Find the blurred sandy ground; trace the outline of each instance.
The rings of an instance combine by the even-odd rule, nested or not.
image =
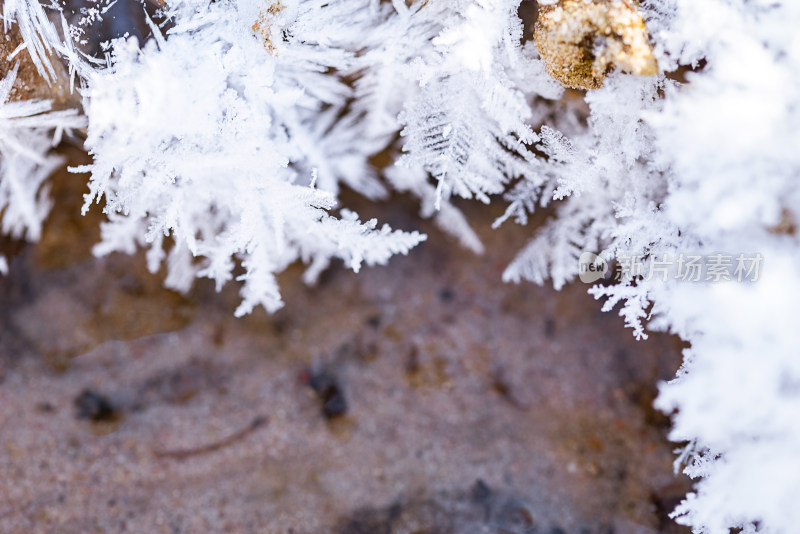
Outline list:
[[[238,300],[234,283],[217,295],[210,284],[200,283],[185,297],[161,288],[162,275],[147,274],[142,256],[94,259],[89,250],[98,237],[99,206],[85,219],[78,215],[86,178],[61,172],[54,182],[55,209],[39,246],[4,242],[1,248],[12,255],[10,275],[0,279],[0,529],[4,533],[416,533],[638,534],[682,532],[666,516],[688,488],[686,479],[673,476],[667,419],[650,408],[657,381],[671,378],[680,362],[679,343],[664,335],[636,343],[616,315],[602,314],[583,284],[556,291],[531,285],[503,285],[500,273],[533,232],[509,223],[498,231],[488,229],[497,212],[472,202],[464,205],[487,247],[486,255],[474,256],[416,216],[413,204],[371,205],[353,198],[350,207],[399,228],[427,231],[430,241],[384,268],[365,269],[359,276],[335,265],[315,288],[303,286],[299,267],[280,276],[286,308],[271,317],[260,311],[239,321],[232,316]],[[308,378],[323,376],[331,382],[344,415],[329,419]],[[83,415],[97,419],[81,419],[74,402],[85,390]],[[108,403],[92,413],[91,402]]]

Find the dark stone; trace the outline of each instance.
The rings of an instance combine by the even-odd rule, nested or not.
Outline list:
[[[472,499],[476,502],[480,503],[485,502],[489,499],[492,493],[491,489],[482,479],[478,479],[473,487],[472,492]]]
[[[322,410],[323,414],[326,418],[331,419],[344,415],[348,409],[348,405],[342,388],[337,377],[331,372],[327,370],[311,371],[308,380],[308,384],[316,393],[322,402]]]
[[[546,338],[551,339],[555,337],[556,327],[555,320],[552,318],[546,318],[544,328],[544,333]]]
[[[74,403],[76,410],[76,417],[79,419],[87,419],[95,421],[113,420],[118,413],[108,398],[104,395],[95,391],[87,389],[75,398]]]
[[[454,300],[455,294],[453,290],[449,288],[443,288],[439,293],[439,299],[443,302],[448,303]]]

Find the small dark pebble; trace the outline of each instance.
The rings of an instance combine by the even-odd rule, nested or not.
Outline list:
[[[472,499],[476,502],[481,503],[487,501],[491,495],[492,492],[490,487],[481,479],[478,479],[472,489]]]
[[[442,302],[449,303],[455,298],[455,294],[453,290],[449,288],[443,288],[439,293],[439,298]]]
[[[116,410],[106,396],[95,391],[86,389],[74,399],[74,403],[76,410],[76,417],[79,419],[87,419],[95,421],[112,420],[117,414]]]
[[[348,408],[346,400],[341,393],[337,392],[324,402],[323,409],[323,414],[330,419],[346,414]]]
[[[381,317],[378,315],[371,315],[367,320],[367,325],[372,328],[376,329],[380,326],[381,322]]]
[[[483,506],[483,521],[487,523],[490,519],[492,514],[492,490],[482,479],[478,479],[473,487],[471,491],[471,500],[475,503]]]
[[[546,338],[551,339],[555,336],[556,326],[554,318],[546,318],[544,326],[544,333]]]
[[[56,407],[52,404],[49,402],[44,401],[46,402],[41,402],[36,404],[36,408],[39,412],[46,413],[52,413],[56,411]]]
[[[319,371],[312,371],[309,373],[308,384],[316,393],[322,402],[322,411],[325,418],[332,419],[343,415],[348,411],[348,407],[344,392],[336,376],[328,370],[321,370]]]

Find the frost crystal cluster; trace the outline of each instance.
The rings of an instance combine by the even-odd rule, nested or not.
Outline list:
[[[2,78],[0,82],[0,231],[14,238],[37,241],[41,234],[42,222],[51,208],[45,181],[52,172],[64,162],[50,151],[59,142],[64,131],[84,126],[85,118],[79,116],[76,110],[53,110],[52,100],[35,98],[22,100],[15,88],[20,67],[20,53],[24,48],[28,57],[49,81],[55,81],[56,72],[46,58],[52,47],[46,38],[57,39],[54,27],[44,24],[47,20],[44,10],[38,4],[10,1],[3,4],[3,15],[6,34],[14,30],[15,41],[8,35],[5,43],[13,43],[18,40],[20,44],[3,58]],[[5,257],[0,256],[0,275],[7,269]],[[50,35],[42,36],[40,29]]]
[[[0,183],[0,228],[2,232],[18,239],[38,240],[41,234],[42,221],[50,210],[50,204],[45,181],[53,171],[63,163],[61,158],[50,153],[51,147],[57,144],[64,130],[83,126],[85,120],[73,110],[52,111],[51,101],[39,100],[11,101],[11,90],[16,80],[19,65],[15,64],[0,82]]]
[[[686,444],[677,464],[697,480],[695,490],[675,511],[676,520],[708,534],[730,532],[791,533],[800,523],[800,356],[800,330],[791,304],[800,294],[800,246],[796,229],[800,208],[800,3],[782,0],[540,0],[536,40],[518,14],[538,8],[536,2],[505,0],[404,1],[308,0],[173,0],[142,19],[152,35],[146,42],[124,37],[101,45],[102,57],[87,55],[88,26],[114,4],[101,0],[80,19],[68,18],[61,4],[6,0],[3,7],[5,30],[18,32],[24,44],[5,56],[0,94],[0,219],[4,234],[36,240],[49,207],[46,178],[61,161],[49,151],[64,130],[83,128],[92,163],[74,170],[88,177],[87,211],[98,201],[108,215],[96,254],[145,248],[151,270],[167,264],[167,285],[185,291],[197,277],[212,278],[219,288],[238,274],[243,298],[236,314],[282,306],[275,275],[297,260],[305,261],[310,281],[336,257],[355,270],[408,251],[426,237],[364,221],[337,203],[342,185],[372,199],[386,199],[393,190],[417,196],[421,211],[476,252],[484,247],[452,200],[456,197],[506,203],[506,213],[495,224],[526,223],[533,210],[547,208],[552,216],[508,267],[503,279],[562,285],[578,278],[582,253],[591,252],[622,273],[618,280],[591,287],[606,311],[617,307],[636,337],[646,338],[648,328],[676,333],[690,344],[678,378],[662,386],[657,406],[673,414],[672,438]],[[53,111],[48,100],[10,100],[20,59],[33,62],[43,80],[54,85],[64,64],[82,98],[83,117],[71,110]],[[685,257],[763,259],[758,280],[688,280],[679,276]],[[394,155],[394,163],[380,170],[370,164],[376,154]],[[0,274],[9,267],[0,256]]]

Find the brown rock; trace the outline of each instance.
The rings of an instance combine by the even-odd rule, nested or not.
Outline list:
[[[538,20],[535,27],[534,38],[538,50],[544,60],[548,73],[565,86],[578,89],[595,89],[602,86],[605,76],[616,68],[629,73],[640,75],[656,75],[659,69],[649,41],[649,33],[634,2],[627,0],[562,0],[551,5],[540,5]]]
[[[0,36],[0,79],[4,78],[14,67],[18,62],[19,66],[16,80],[13,86],[8,101],[19,101],[35,99],[53,100],[57,107],[62,108],[77,101],[77,95],[71,95],[69,91],[68,77],[64,67],[59,61],[52,61],[56,74],[56,81],[51,83],[41,76],[27,52],[23,50],[9,60],[9,56],[13,53],[22,42],[22,38],[16,26],[13,26]]]

